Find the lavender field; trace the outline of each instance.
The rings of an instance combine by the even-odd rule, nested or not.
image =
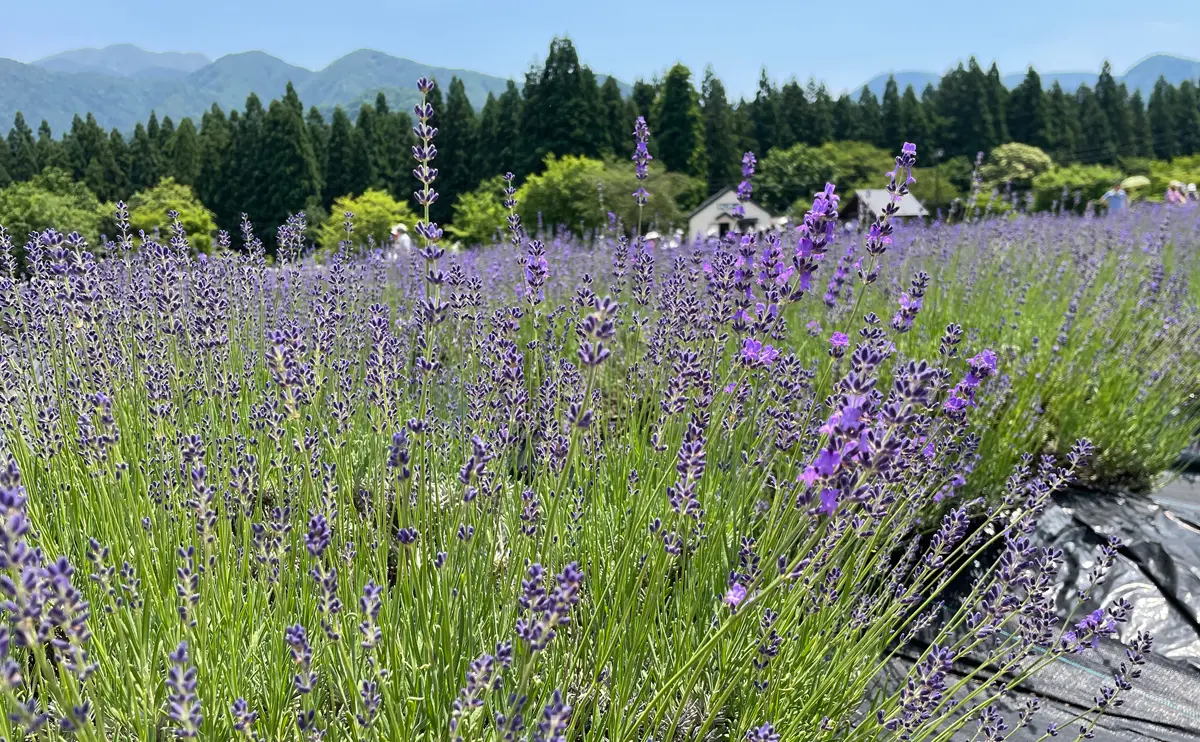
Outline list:
[[[302,214],[282,226],[271,258],[250,224],[200,255],[177,220],[169,234],[122,234],[110,245],[87,245],[68,225],[29,236],[0,233],[6,278],[0,278],[0,682],[5,740],[719,740],[997,740],[1034,718],[1035,706],[1006,717],[996,701],[1048,664],[1127,637],[1126,662],[1095,686],[1095,705],[1052,736],[1081,737],[1137,683],[1152,642],[1126,601],[1062,614],[1054,584],[1063,555],[1029,537],[1053,493],[1069,486],[1150,486],[1195,439],[1200,357],[1199,211],[1150,205],[1107,218],[1024,214],[946,224],[899,223],[888,206],[864,231],[843,231],[831,183],[797,226],[668,248],[643,239],[652,225],[612,223],[595,241],[525,229],[508,186],[506,242],[450,254],[427,212],[436,197],[436,130],[428,103],[416,106],[416,200],[425,210],[412,251],[395,256],[357,240],[349,213],[340,250],[315,256]],[[918,634],[930,637],[900,685],[880,685],[882,668]],[[878,184],[900,198],[921,153],[907,144]],[[646,176],[648,131],[639,119],[630,167]],[[1120,544],[1105,544],[1088,579],[1100,583]],[[950,588],[978,560],[982,575],[966,595]],[[746,156],[740,198],[753,194],[754,156]],[[980,668],[962,678],[948,673],[957,658]],[[18,242],[29,274],[17,274]]]

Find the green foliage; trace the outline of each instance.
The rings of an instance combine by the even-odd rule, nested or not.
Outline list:
[[[894,164],[892,156],[887,152],[872,145],[860,142],[832,142],[818,147],[799,144],[785,150],[774,150],[761,161],[755,182],[758,199],[763,206],[774,213],[784,213],[790,209],[806,209],[812,194],[822,189],[827,182],[833,182],[843,194],[860,187],[877,187],[884,175]]]
[[[153,188],[133,194],[128,205],[130,213],[130,225],[135,234],[140,231],[150,234],[158,230],[163,240],[168,239],[170,222],[168,211],[175,210],[194,250],[203,253],[211,253],[216,225],[214,215],[201,203],[190,186],[176,181],[171,177],[166,177]]]
[[[547,158],[541,173],[530,177],[517,193],[518,209],[526,225],[536,224],[539,216],[547,229],[562,227],[586,234],[607,225],[607,213],[615,213],[628,230],[635,228],[639,220],[638,209],[630,195],[637,187],[634,175],[623,161],[608,163],[583,157],[569,156],[562,158]],[[695,203],[704,186],[702,181],[677,173],[669,173],[657,163],[652,163],[646,183],[650,198],[642,213],[641,219],[643,231],[653,225],[661,231],[683,226],[686,220],[684,209]]]
[[[452,223],[446,228],[447,232],[469,246],[491,244],[506,227],[507,210],[503,204],[503,193],[504,183],[503,176],[498,175],[484,181],[474,190],[461,194],[454,203]]]
[[[28,234],[50,228],[63,229],[68,225],[70,230],[79,232],[93,247],[98,247],[103,214],[100,202],[84,184],[73,181],[67,171],[50,168],[28,180],[14,183],[0,190],[0,222],[8,231],[18,249],[25,243]]]
[[[357,196],[339,196],[333,203],[328,221],[317,230],[317,244],[322,250],[329,252],[337,249],[339,242],[345,239],[344,216],[347,211],[353,213],[353,241],[357,244],[366,244],[369,235],[378,246],[389,240],[392,227],[399,223],[405,224],[411,232],[418,218],[405,202],[396,201],[389,193],[374,189],[369,189]]]
[[[957,157],[931,167],[919,167],[914,169],[913,175],[915,182],[909,186],[910,192],[933,215],[940,208],[944,214],[948,214],[952,203],[965,200],[971,187],[972,165],[965,157]]]
[[[993,186],[1001,186],[1010,182],[1015,188],[1027,188],[1034,178],[1053,167],[1053,161],[1044,151],[1031,145],[1016,143],[1008,143],[993,149],[981,169],[981,174],[989,189]]]
[[[1035,197],[1034,208],[1039,211],[1051,209],[1056,201],[1063,210],[1073,208],[1081,213],[1089,202],[1097,199],[1124,176],[1119,170],[1099,165],[1072,165],[1053,168],[1035,177],[1032,182]],[[1068,193],[1065,203],[1063,199],[1064,188]]]
[[[585,231],[599,229],[605,222],[599,194],[604,172],[604,163],[598,160],[572,155],[561,157],[548,156],[543,163],[542,172],[529,177],[517,192],[518,208],[525,225],[535,225],[540,216],[548,229],[561,225],[573,230],[581,228]]]
[[[1152,184],[1143,190],[1145,196],[1150,200],[1162,200],[1169,185],[1173,181],[1184,183],[1200,183],[1200,154],[1175,158],[1171,162],[1151,161],[1148,165],[1147,171],[1143,173],[1150,178]]]

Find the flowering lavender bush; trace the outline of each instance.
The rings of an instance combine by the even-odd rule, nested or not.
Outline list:
[[[1179,372],[1164,360],[1158,377],[1111,355],[1150,340],[1092,338],[1092,355],[1024,349],[1010,317],[970,332],[942,320],[949,310],[988,300],[1020,271],[997,264],[1039,255],[1036,247],[1005,242],[999,258],[954,252],[980,235],[897,230],[891,205],[869,226],[860,249],[836,243],[838,193],[827,186],[796,231],[736,237],[665,256],[621,235],[590,251],[566,239],[546,242],[525,233],[507,177],[508,244],[449,259],[427,209],[437,198],[432,106],[416,106],[419,248],[397,265],[372,252],[355,258],[352,214],[342,249],[325,264],[303,261],[305,222],[297,216],[279,230],[279,265],[268,267],[262,242],[243,224],[243,252],[196,258],[177,220],[166,243],[122,231],[115,259],[96,261],[78,236],[48,231],[30,238],[31,279],[0,283],[3,466],[0,470],[0,688],[9,712],[0,722],[4,738],[347,740],[944,739],[965,723],[1000,728],[994,702],[1009,686],[1063,655],[1091,651],[1129,615],[1125,603],[1063,622],[1054,614],[1053,576],[1062,556],[1027,539],[1050,495],[1085,467],[1093,446],[1081,440],[1054,457],[1016,459],[990,505],[964,494],[965,475],[981,461],[1008,461],[986,424],[1051,406],[1053,388],[1032,377],[1048,366],[1064,386],[1082,368],[1121,375],[1092,381],[1109,395],[1133,385],[1147,394],[1120,404],[1150,406],[1170,397]],[[1065,263],[1054,291],[1075,291],[1073,315],[1101,334],[1106,318],[1076,306],[1119,270],[1154,261],[1113,246]],[[892,654],[920,631],[936,637],[898,689],[880,692],[874,684]],[[1139,636],[1124,665],[1080,719],[1083,731],[1130,686],[1151,640]],[[949,586],[971,563],[999,551],[970,596],[947,604]],[[906,144],[887,185],[897,200],[906,190],[917,152]],[[947,271],[909,272],[951,258],[964,260],[963,288],[938,286]],[[1011,300],[1052,317],[1056,306],[1028,285]],[[970,655],[981,669],[959,682],[946,673],[955,658]],[[649,159],[645,122],[638,122],[634,160],[640,177]],[[1036,433],[1001,429],[999,439],[1031,444]],[[746,156],[741,198],[749,197],[755,160]],[[1111,294],[1125,322],[1137,309]],[[1180,296],[1161,283],[1136,291]],[[1062,417],[1061,431],[1088,427]]]

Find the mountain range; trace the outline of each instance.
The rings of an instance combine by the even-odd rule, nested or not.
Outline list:
[[[489,93],[501,94],[509,80],[474,71],[436,67],[364,48],[346,55],[317,71],[294,65],[260,51],[229,54],[213,61],[200,53],[150,52],[128,43],[96,49],[79,49],[59,53],[27,64],[0,57],[0,135],[19,110],[33,129],[46,119],[56,136],[69,128],[73,116],[92,112],[101,126],[129,132],[152,112],[178,120],[186,116],[197,118],[214,103],[226,110],[243,108],[247,96],[253,91],[265,102],[281,96],[290,81],[306,106],[315,106],[328,117],[339,104],[353,115],[362,103],[370,103],[382,91],[393,108],[408,108],[418,98],[413,84],[418,77],[428,76],[447,86],[452,75],[460,78],[471,101],[478,111]],[[1147,97],[1160,75],[1173,84],[1200,78],[1200,61],[1158,53],[1140,61],[1116,79]],[[889,74],[894,75],[901,90],[911,84],[919,93],[928,84],[937,84],[940,74],[924,71],[901,71],[876,75],[864,85],[881,97]],[[1051,72],[1040,75],[1045,89],[1057,82],[1071,92],[1082,84],[1094,85],[1098,72]],[[1002,76],[1004,84],[1012,89],[1021,82],[1024,72]],[[629,95],[630,87],[620,82],[623,94]]]
[[[187,115],[196,119],[215,102],[225,110],[242,109],[248,95],[254,91],[265,103],[282,96],[290,80],[306,108],[314,105],[328,117],[336,105],[344,107],[353,117],[362,103],[372,102],[383,91],[393,109],[407,109],[419,98],[414,85],[419,76],[431,77],[446,87],[454,75],[463,81],[467,95],[478,111],[489,93],[501,94],[509,80],[473,71],[436,67],[372,50],[357,50],[316,71],[294,65],[260,51],[231,54],[212,61],[200,53],[153,53],[125,43],[103,48],[67,51],[28,64],[0,57],[0,132],[6,132],[18,110],[34,130],[45,119],[56,136],[68,129],[74,116],[92,112],[101,126],[131,132],[138,121],[143,123],[153,109],[159,117],[170,116],[177,122]],[[629,86],[622,84],[623,93],[629,94]]]
[[[1160,75],[1169,83],[1176,85],[1185,80],[1197,80],[1200,76],[1200,61],[1164,54],[1154,54],[1143,59],[1131,67],[1122,75],[1114,76],[1118,83],[1124,82],[1131,93],[1135,90],[1140,91],[1144,98],[1149,96]],[[924,71],[896,71],[875,76],[864,84],[878,97],[882,96],[889,75],[894,76],[901,93],[910,84],[918,94],[929,84],[937,85],[941,74]],[[1043,88],[1047,90],[1057,81],[1066,91],[1073,91],[1083,84],[1094,86],[1098,77],[1098,72],[1039,72]],[[1002,81],[1010,90],[1020,84],[1027,73],[1020,72],[1002,76]],[[855,89],[854,96],[861,90],[861,86]]]

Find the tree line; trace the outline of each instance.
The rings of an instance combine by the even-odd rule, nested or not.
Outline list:
[[[738,180],[740,153],[844,141],[864,142],[892,151],[903,141],[916,142],[927,165],[936,159],[969,158],[1011,141],[1043,148],[1056,162],[1113,165],[1130,158],[1168,159],[1200,153],[1200,91],[1190,80],[1175,86],[1160,78],[1147,102],[1115,79],[1107,62],[1094,85],[1067,92],[1057,82],[1047,90],[1032,67],[1018,87],[1007,90],[994,63],[986,73],[973,57],[918,93],[911,85],[902,92],[890,77],[880,100],[867,88],[835,98],[823,84],[790,80],[778,86],[763,72],[753,99],[732,100],[710,67],[696,84],[689,68],[677,63],[660,78],[637,81],[627,96],[613,77],[600,82],[568,39],[554,39],[544,62],[531,68],[520,87],[513,81],[476,111],[457,77],[431,95],[438,135],[439,199],[432,208],[434,220],[449,222],[454,201],[489,178],[510,170],[522,180],[543,170],[548,155],[602,159],[627,157],[635,117],[645,115],[652,129],[651,153],[666,170],[696,178],[711,193]],[[192,188],[222,228],[235,230],[243,211],[268,235],[298,209],[326,217],[335,199],[377,189],[406,201],[413,187],[411,171],[412,120],[406,111],[391,110],[383,93],[352,114],[338,107],[328,119],[313,106],[306,110],[290,83],[282,97],[266,105],[252,92],[242,110],[224,111],[215,104],[196,121],[151,115],[127,137],[115,129],[106,133],[90,113],[74,117],[70,130],[57,139],[44,121],[35,134],[19,112],[0,152],[0,187],[31,179],[47,167],[60,168],[105,201],[125,200],[169,177]]]

